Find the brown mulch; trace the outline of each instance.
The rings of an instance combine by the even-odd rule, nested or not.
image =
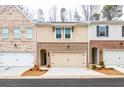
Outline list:
[[[96,69],[95,71],[108,75],[124,75],[124,73],[122,73],[114,69],[110,68],[103,68],[101,69]]]
[[[46,73],[48,70],[43,70],[37,69],[31,68],[33,69],[30,69],[24,72],[21,76],[40,76]]]

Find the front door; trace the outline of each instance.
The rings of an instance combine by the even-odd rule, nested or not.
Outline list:
[[[46,50],[41,50],[40,54],[41,56],[41,66],[45,66],[47,63],[47,55]]]

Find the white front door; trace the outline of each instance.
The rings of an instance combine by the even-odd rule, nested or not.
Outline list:
[[[34,64],[34,54],[32,53],[0,53],[0,66],[33,66]]]
[[[52,66],[57,67],[85,67],[85,53],[52,53]]]
[[[103,60],[105,63],[105,65],[123,65],[124,67],[124,51],[122,50],[106,50],[104,51],[103,52]]]

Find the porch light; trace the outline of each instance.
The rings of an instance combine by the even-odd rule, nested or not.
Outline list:
[[[17,47],[17,44],[15,42],[14,46]]]
[[[121,42],[120,45],[123,45],[123,42]]]
[[[70,47],[70,45],[67,45],[68,50]]]

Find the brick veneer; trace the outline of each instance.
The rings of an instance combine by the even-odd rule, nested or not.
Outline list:
[[[90,42],[90,64],[92,64],[92,48],[94,48],[94,47],[98,49],[99,55],[99,62],[103,61],[103,49],[124,49],[124,39],[123,41],[119,41],[107,40],[93,40],[91,41]]]
[[[58,43],[52,42],[54,43],[50,42],[52,43],[48,42],[50,43],[46,42],[47,43],[43,42],[45,43],[40,42],[42,43],[37,43],[37,61],[39,65],[41,64],[40,57],[40,50],[45,49],[47,52],[47,65],[50,65],[50,59],[51,61],[50,57],[50,53],[53,52],[86,52],[87,54],[88,47],[88,43]],[[69,44],[69,49],[68,47]],[[49,56],[48,54],[49,52]],[[87,58],[88,60],[88,57]]]

